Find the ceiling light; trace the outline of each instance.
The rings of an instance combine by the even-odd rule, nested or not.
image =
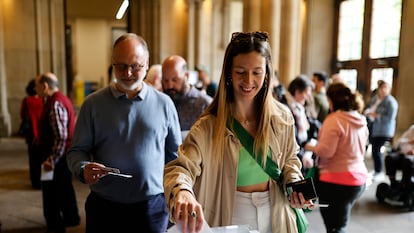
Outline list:
[[[121,5],[116,15],[116,19],[122,19],[125,13],[125,12],[129,5],[129,0],[124,0]]]

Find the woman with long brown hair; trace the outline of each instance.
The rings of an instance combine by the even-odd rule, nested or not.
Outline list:
[[[288,108],[273,98],[271,81],[273,73],[268,34],[264,32],[247,32],[245,33],[234,33],[225,53],[224,62],[218,90],[212,103],[193,126],[183,143],[179,148],[179,157],[166,165],[164,181],[165,192],[171,220],[181,225],[183,232],[199,232],[205,219],[210,226],[243,225],[250,225],[252,229],[263,233],[274,232],[298,232],[296,221],[296,208],[302,208],[312,201],[306,201],[301,193],[294,192],[289,199],[282,187],[287,183],[302,180],[301,163],[296,155],[298,150],[294,134],[294,119]]]

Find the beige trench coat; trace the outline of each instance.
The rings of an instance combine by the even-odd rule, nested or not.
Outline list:
[[[212,160],[212,140],[216,117],[210,115],[199,119],[192,128],[183,143],[179,148],[179,157],[165,166],[164,184],[166,201],[171,215],[174,204],[174,198],[178,191],[183,189],[192,191],[203,208],[206,221],[211,227],[231,225],[234,205],[236,186],[238,157],[241,145],[240,141],[230,130],[226,130],[224,158],[223,163],[219,164]],[[272,152],[272,158],[283,172],[283,186],[287,183],[303,179],[300,169],[301,163],[297,156],[298,146],[295,141],[293,117],[288,109],[278,104],[277,115],[272,116],[273,133],[271,134],[270,145]],[[269,189],[272,211],[272,228],[274,233],[297,233],[296,216],[286,196],[277,183],[272,180]]]

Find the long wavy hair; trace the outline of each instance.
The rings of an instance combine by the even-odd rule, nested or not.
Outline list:
[[[224,148],[224,138],[226,129],[228,125],[232,126],[233,120],[233,104],[235,100],[234,92],[232,82],[232,72],[234,57],[240,54],[246,54],[252,52],[256,52],[262,55],[266,61],[266,71],[264,83],[261,89],[255,98],[255,104],[259,118],[259,122],[254,140],[254,150],[256,155],[262,154],[263,158],[262,161],[266,162],[266,158],[269,148],[269,138],[271,127],[270,123],[272,112],[275,108],[270,84],[273,77],[273,72],[271,54],[271,49],[269,44],[267,32],[234,32],[232,36],[231,40],[226,49],[222,69],[218,90],[211,104],[202,115],[203,116],[211,114],[216,116],[216,126],[213,135],[213,157],[219,161],[222,161]]]

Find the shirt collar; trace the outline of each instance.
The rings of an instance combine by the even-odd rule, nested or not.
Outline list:
[[[198,89],[196,89],[196,87],[192,85],[190,85],[190,87],[189,91],[186,95],[189,97],[196,98],[198,97]]]
[[[143,86],[143,87],[139,93],[135,96],[133,100],[141,100],[145,99],[145,98],[148,94],[149,87],[148,86],[145,82],[142,82]],[[122,97],[123,97],[127,98],[126,93],[120,91],[116,88],[115,83],[111,83],[110,88],[110,90],[113,96],[118,99]]]

